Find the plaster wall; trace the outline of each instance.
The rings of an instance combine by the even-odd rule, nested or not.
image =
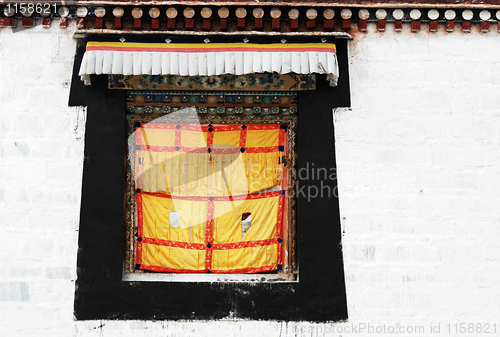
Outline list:
[[[337,109],[331,118],[335,126],[340,205],[343,233],[343,246],[349,316],[348,322],[333,324],[234,321],[230,319],[214,322],[73,321],[73,306],[84,142],[85,108],[67,107],[76,42],[73,38],[74,21],[68,29],[36,27],[25,31],[0,30],[0,232],[0,308],[1,336],[225,336],[383,336],[394,330],[408,336],[429,335],[457,336],[460,323],[475,324],[471,335],[478,335],[478,323],[500,336],[500,268],[500,229],[500,96],[497,92],[500,87],[500,35],[494,31],[483,35],[474,27],[472,34],[452,33],[428,33],[425,24],[420,33],[411,33],[408,27],[396,34],[389,24],[386,33],[377,33],[371,24],[367,34],[357,35],[349,44],[352,109]]]

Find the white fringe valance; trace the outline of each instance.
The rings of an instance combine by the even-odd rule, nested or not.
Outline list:
[[[90,85],[90,74],[155,75],[206,76],[229,74],[240,75],[266,72],[306,74],[314,73],[321,74],[327,74],[331,85],[336,85],[339,74],[335,44],[331,43],[289,43],[270,44],[226,43],[201,44],[191,43],[187,44],[159,43],[89,42],[81,64],[79,75],[86,84]]]

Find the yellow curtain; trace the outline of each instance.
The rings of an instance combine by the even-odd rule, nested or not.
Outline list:
[[[170,272],[205,272],[236,273],[257,272],[277,269],[281,261],[281,226],[284,194],[282,190],[283,170],[282,158],[285,153],[286,128],[279,124],[257,124],[205,125],[162,123],[148,123],[137,129],[136,138],[134,173],[136,182],[139,220],[139,230],[137,262],[141,269]],[[250,226],[246,229],[242,222],[244,215],[250,215]]]

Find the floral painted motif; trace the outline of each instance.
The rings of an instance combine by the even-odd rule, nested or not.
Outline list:
[[[210,89],[214,89],[219,88],[220,83],[221,79],[220,78],[215,76],[210,76],[212,77],[206,77],[202,80],[203,82],[203,87]]]
[[[160,85],[164,83],[163,76],[157,75],[151,75],[147,77],[150,83],[156,84]],[[146,76],[148,75],[143,75]]]
[[[261,85],[265,85],[274,83],[274,79],[273,77],[266,74],[261,77],[260,76],[259,84]]]
[[[178,87],[187,87],[189,83],[188,80],[188,78],[181,76],[177,76],[175,80],[175,85]]]
[[[312,88],[315,88],[316,83],[314,75],[302,75],[300,78],[300,88],[304,90],[312,90]]]
[[[233,76],[231,75],[227,75],[227,74],[225,75],[221,75],[220,78],[220,85],[225,86],[231,86],[232,80],[233,80]]]
[[[204,82],[203,81],[205,77],[201,76],[192,76],[194,77],[190,77],[190,81],[194,83],[192,84],[199,85],[203,85]]]
[[[245,76],[238,76],[235,81],[235,87],[238,88],[242,88],[246,87],[249,83],[249,82]]]
[[[141,75],[138,80],[138,84],[140,87],[145,88],[157,89],[157,87],[162,85],[165,82],[163,76],[159,75]],[[117,75],[120,76],[124,76],[122,75]]]
[[[315,75],[282,74],[272,73],[262,73],[262,74],[236,75],[204,76],[151,75],[109,75],[108,86],[110,89],[155,90],[227,90],[231,91],[240,90],[246,91],[247,90],[255,91],[264,90],[287,91],[308,90],[314,90],[316,85]]]
[[[280,74],[272,73],[267,73],[263,75],[260,78],[258,83],[266,89],[278,89],[284,86],[284,80],[282,79]]]
[[[113,88],[120,89],[126,88],[126,84],[124,82],[125,75],[109,75],[108,80],[108,84],[109,88]]]

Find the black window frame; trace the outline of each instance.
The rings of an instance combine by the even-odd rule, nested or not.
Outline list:
[[[304,193],[311,186],[329,186],[330,190],[337,190],[337,180],[298,180],[298,189],[304,191],[297,194],[297,251],[299,270],[298,282],[168,282],[122,281],[125,243],[124,225],[126,172],[125,168],[126,148],[126,90],[107,90],[107,75],[92,76],[92,86],[84,86],[77,75],[85,47],[82,39],[77,47],[69,102],[69,106],[87,106],[87,112],[77,268],[77,279],[75,292],[74,313],[77,320],[114,319],[162,320],[193,319],[211,320],[230,317],[259,320],[274,320],[327,322],[347,319],[347,311],[341,240],[341,231],[338,198],[334,195],[308,201]],[[313,163],[316,168],[323,167],[336,170],[334,132],[332,108],[350,106],[350,96],[347,51],[347,39],[337,39],[337,54],[340,71],[338,87],[330,87],[325,75],[317,75],[317,89],[313,91],[302,91],[298,93],[297,169],[305,168]]]

